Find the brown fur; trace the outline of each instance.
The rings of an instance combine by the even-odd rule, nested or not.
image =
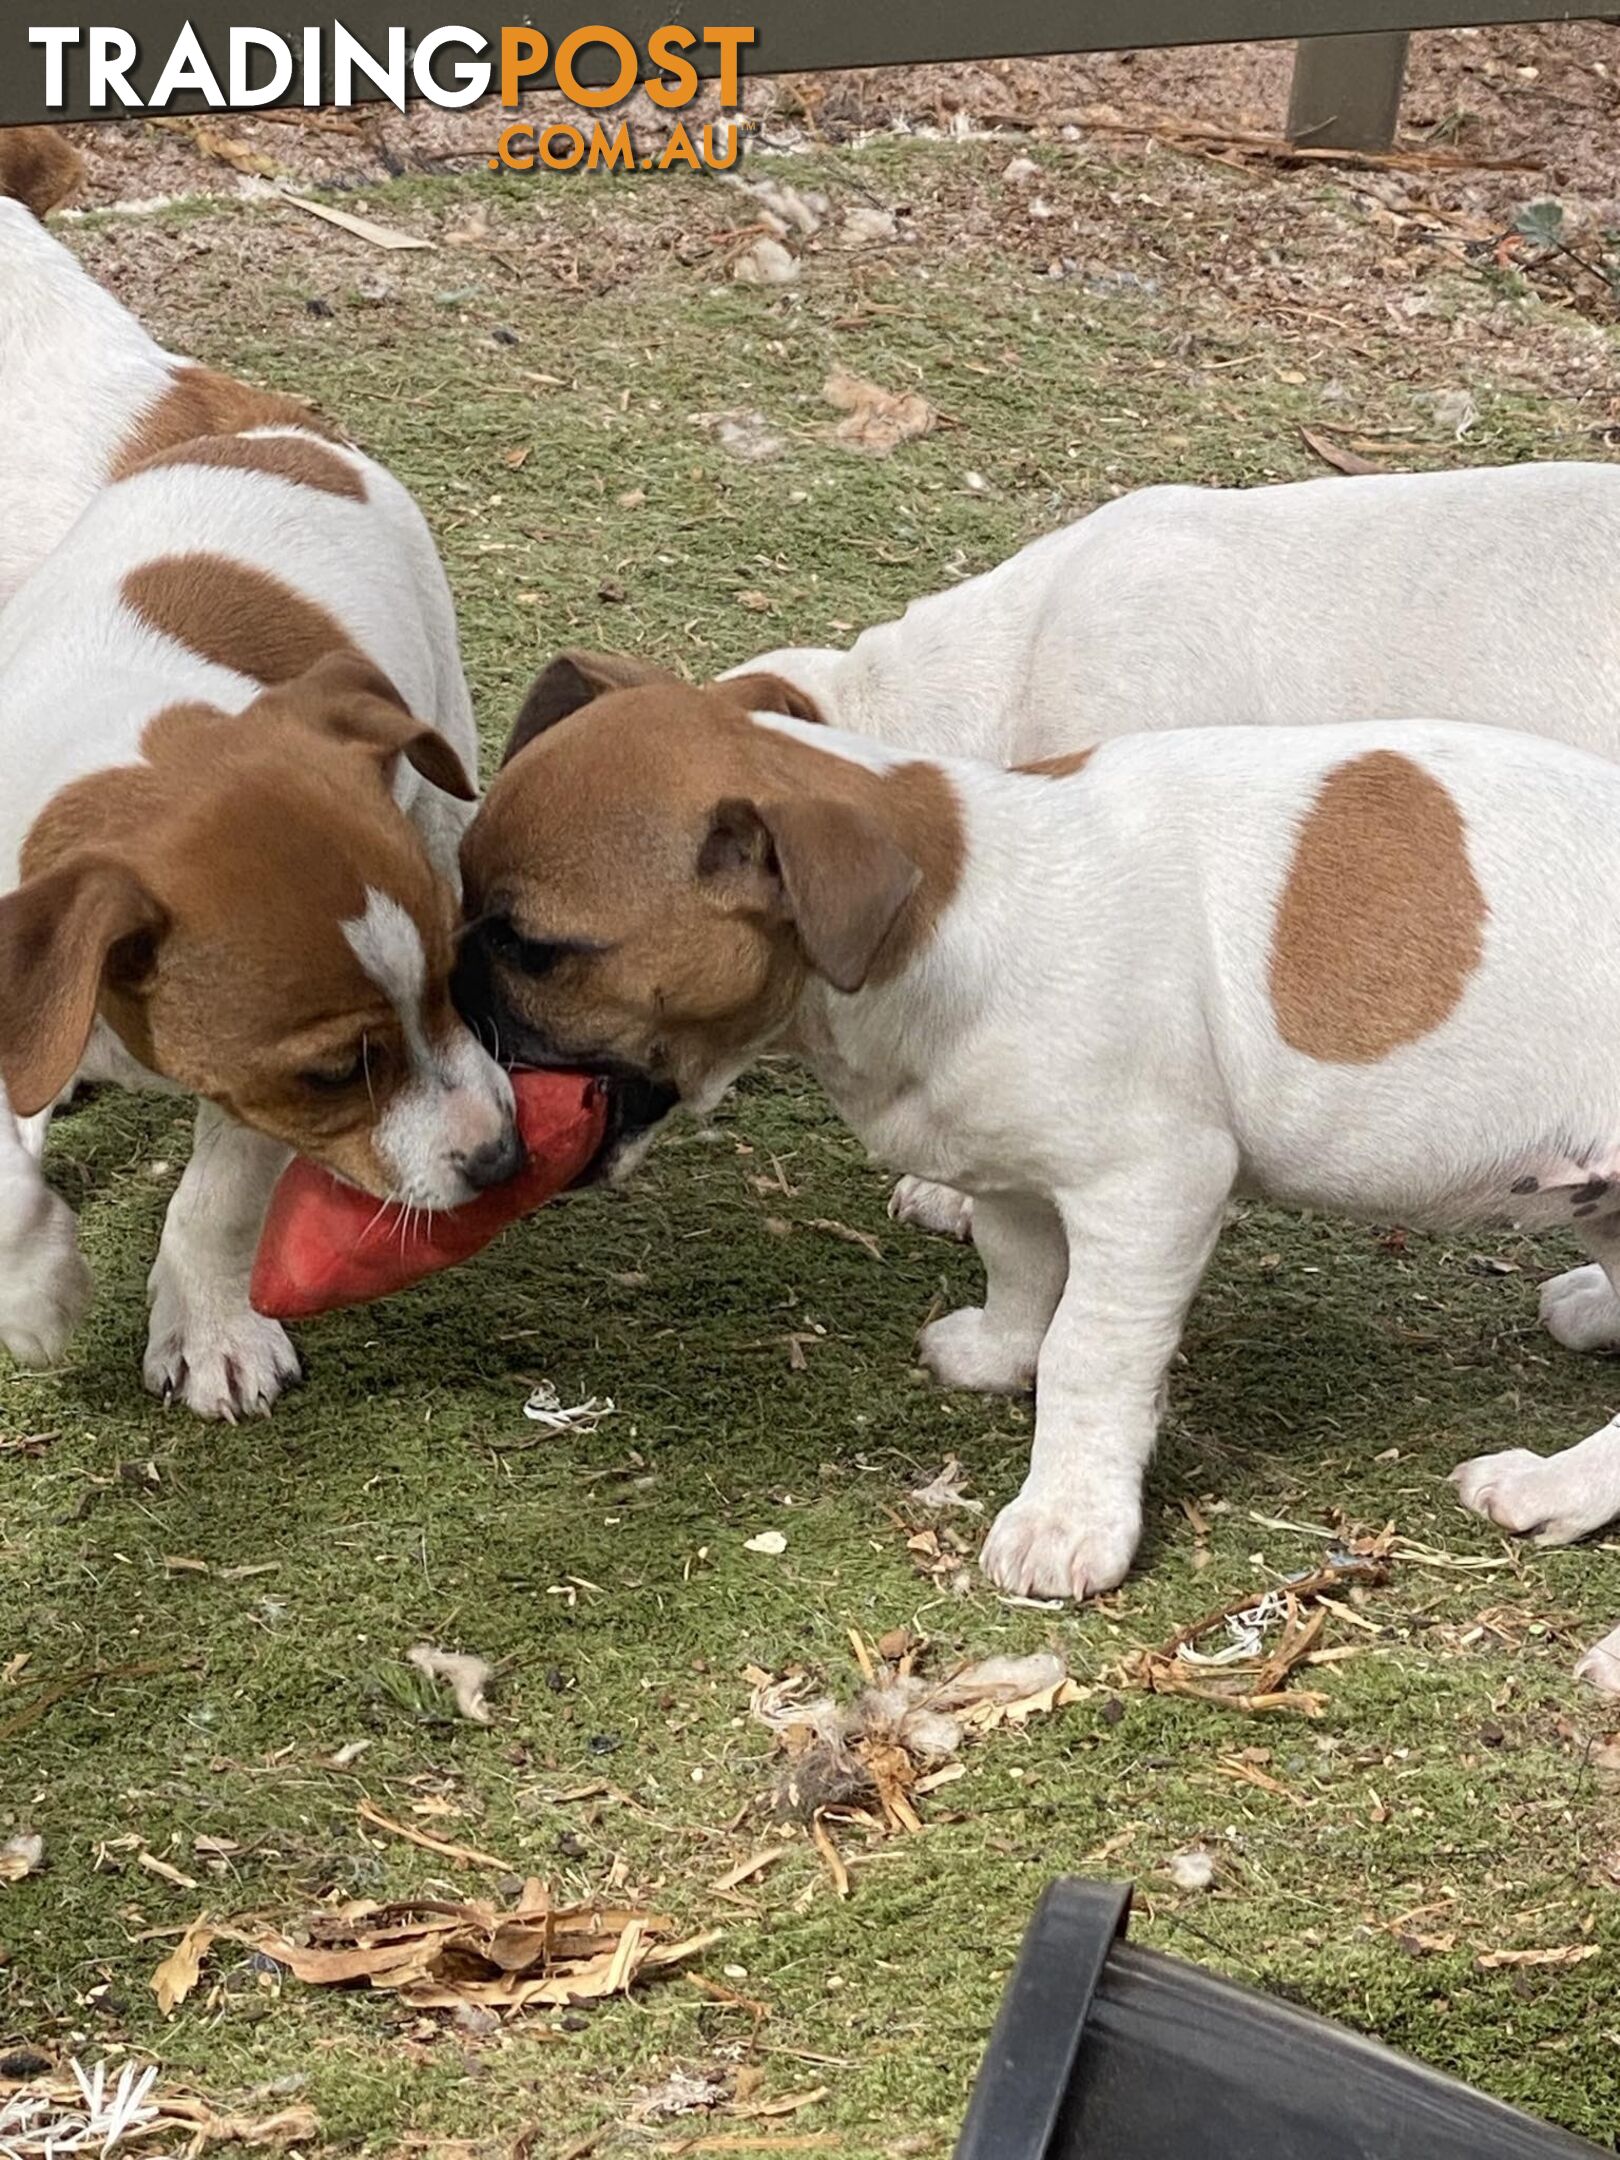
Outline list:
[[[1269,986],[1280,1034],[1290,1046],[1325,1063],[1373,1063],[1437,1027],[1454,1011],[1481,956],[1486,904],[1468,859],[1466,829],[1453,799],[1439,782],[1399,753],[1379,751],[1352,760],[1330,773],[1302,827],[1274,927]]]
[[[372,1145],[377,1124],[409,1066],[398,1014],[361,967],[341,929],[363,911],[368,886],[396,897],[416,922],[428,961],[424,1024],[436,1039],[455,1026],[447,989],[454,948],[454,902],[388,787],[390,761],[400,751],[439,774],[459,765],[445,743],[404,711],[381,673],[353,653],[328,659],[301,680],[267,692],[242,716],[199,704],[169,707],[145,730],[142,764],[91,774],[59,792],[30,830],[22,856],[23,885],[0,901],[0,1074],[39,1108],[72,1076],[98,1013],[139,1062],[380,1194],[386,1181]],[[41,1054],[19,1028],[31,978],[51,982],[65,1012]],[[343,1067],[364,1042],[368,1069],[355,1086],[335,1092],[310,1088],[307,1072]],[[94,895],[108,865],[124,914]],[[128,916],[139,928],[138,951],[129,950]]]
[[[142,414],[113,460],[107,477],[113,482],[127,478],[172,450],[206,436],[234,436],[252,428],[299,428],[335,441],[343,438],[303,400],[278,393],[260,390],[197,364],[178,363],[169,388]]]
[[[578,648],[564,651],[543,670],[530,687],[503,754],[503,765],[561,720],[611,692],[635,688],[685,688],[682,678],[665,669],[632,656],[606,654]],[[813,698],[773,672],[758,671],[713,684],[711,689],[747,710],[774,712],[820,725],[824,717]]]
[[[507,923],[525,940],[583,946],[539,978],[501,961],[499,943],[488,945],[504,1010],[565,1056],[629,1066],[690,1091],[787,1021],[812,969],[846,990],[895,978],[926,944],[963,871],[963,827],[953,788],[937,767],[917,762],[880,773],[751,722],[729,683],[700,690],[672,684],[606,695],[552,727],[500,773],[462,849],[471,912]]]
[[[291,681],[326,655],[350,649],[346,631],[331,614],[267,572],[220,555],[201,553],[157,558],[129,571],[121,585],[122,600],[149,625],[204,659],[266,685]]]
[[[368,499],[364,474],[360,469],[308,434],[253,435],[238,434],[207,436],[185,441],[146,460],[140,471],[179,466],[238,470],[264,474],[363,503]]]
[[[1084,769],[1098,746],[1092,745],[1080,750],[1059,754],[1018,766],[1014,769],[1027,775],[1055,778],[1071,777]]]
[[[85,160],[56,130],[46,127],[4,127],[0,129],[0,197],[16,198],[42,220],[48,212],[66,202],[79,188],[85,173]]]

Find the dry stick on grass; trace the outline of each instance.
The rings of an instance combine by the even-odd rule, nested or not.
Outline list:
[[[1165,142],[1168,146],[1210,146],[1261,156],[1282,163],[1327,163],[1368,170],[1445,171],[1479,170],[1520,172],[1541,169],[1534,160],[1477,156],[1466,152],[1425,149],[1384,152],[1362,152],[1302,145],[1261,132],[1165,116],[1137,121],[1090,116],[1083,107],[1030,116],[1004,112],[984,112],[981,117],[985,124],[1033,132],[1043,127],[1073,125],[1086,132],[1141,136]]]

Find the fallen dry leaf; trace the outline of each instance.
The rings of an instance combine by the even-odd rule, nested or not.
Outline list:
[[[887,456],[901,443],[930,433],[939,421],[937,411],[918,393],[892,393],[839,367],[828,376],[823,386],[823,398],[847,416],[834,428],[834,439],[845,447],[866,455]]]
[[[542,2006],[563,2007],[627,1992],[637,1980],[685,1962],[720,1939],[716,1930],[671,1944],[669,1920],[635,1911],[595,1904],[554,1907],[544,1884],[529,1880],[515,1908],[506,1912],[484,1902],[424,1900],[383,1906],[359,1904],[338,1915],[319,1914],[300,1933],[301,1941],[276,1932],[231,1936],[286,1967],[299,1980],[318,1986],[363,1986],[396,1994],[413,2009],[451,2009],[468,2005],[499,2011]]]
[[[1559,1967],[1572,1966],[1586,1962],[1602,1955],[1602,1944],[1586,1943],[1553,1948],[1512,1950],[1480,1953],[1475,1961],[1477,1970],[1486,1971],[1519,1968]]]
[[[493,1678],[493,1669],[483,1660],[475,1656],[443,1651],[430,1644],[418,1643],[407,1654],[407,1662],[431,1678],[443,1681],[450,1687],[459,1714],[466,1720],[486,1726],[493,1722],[484,1694]]]
[[[1381,470],[1377,464],[1310,428],[1301,425],[1300,434],[1307,447],[1326,464],[1347,475],[1367,475]]]
[[[202,1961],[215,1939],[213,1926],[205,1916],[201,1916],[188,1927],[177,1946],[154,1972],[149,1983],[163,2017],[169,2018],[195,1987],[200,1976]]]
[[[954,1455],[948,1457],[940,1472],[927,1484],[912,1491],[908,1497],[917,1505],[937,1511],[958,1509],[974,1513],[983,1513],[984,1501],[966,1496],[963,1489],[966,1474],[960,1461]]]

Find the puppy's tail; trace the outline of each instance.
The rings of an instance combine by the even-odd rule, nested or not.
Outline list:
[[[18,200],[40,218],[69,199],[77,190],[85,174],[85,162],[79,152],[54,128],[33,126],[0,128],[0,197]]]

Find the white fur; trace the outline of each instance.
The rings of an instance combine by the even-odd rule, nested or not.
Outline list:
[[[904,1171],[970,1192],[988,1285],[984,1307],[939,1320],[923,1335],[923,1358],[946,1383],[1000,1392],[1038,1377],[1036,1437],[1026,1486],[993,1526],[982,1561],[992,1579],[1014,1593],[1083,1596],[1115,1586],[1131,1563],[1165,1376],[1231,1194],[1437,1228],[1495,1220],[1532,1230],[1571,1226],[1602,1269],[1608,1303],[1620,1287],[1620,1182],[1597,1215],[1574,1219],[1579,1187],[1620,1160],[1620,945],[1601,927],[1620,920],[1620,769],[1580,751],[1506,731],[1414,721],[1390,725],[1142,734],[1104,745],[1082,773],[1059,781],[947,761],[965,818],[966,869],[931,939],[897,980],[846,997],[813,980],[789,1035],[872,1152]],[[1375,750],[1399,751],[1443,786],[1456,804],[1487,911],[1482,958],[1449,1018],[1373,1063],[1322,1062],[1283,1042],[1269,996],[1271,936],[1302,818],[1335,767]],[[1620,1509],[1620,1420],[1546,1464],[1520,1453],[1464,1466],[1464,1501],[1506,1525],[1559,1541],[1583,1535]]]
[[[801,647],[770,653],[733,672],[776,671],[812,695],[832,725],[906,750],[1018,765],[1140,729],[1328,723],[1425,715],[1533,731],[1620,758],[1620,466],[1544,463],[1431,474],[1326,479],[1242,491],[1168,485],[1134,492],[1033,543],[990,572],[914,603],[900,619],[868,629],[847,651]],[[972,1203],[912,1180],[895,1193],[896,1217],[961,1237],[971,1223]]]
[[[0,605],[48,554],[94,497],[141,418],[170,388],[177,363],[20,202],[0,198],[0,504]]]
[[[391,1002],[398,1014],[410,1062],[410,1075],[378,1123],[375,1146],[400,1202],[427,1209],[453,1208],[472,1198],[476,1188],[464,1177],[463,1164],[483,1146],[499,1141],[515,1115],[510,1081],[461,1026],[437,1045],[429,1039],[421,1009],[426,985],[426,960],[417,925],[406,909],[390,897],[369,889],[364,916],[342,927],[363,968]]]
[[[153,632],[122,604],[118,588],[130,568],[164,555],[195,551],[225,555],[270,573],[336,617],[354,643],[386,672],[414,712],[430,717],[474,776],[478,748],[447,583],[425,523],[407,490],[367,458],[333,448],[364,476],[365,501],[230,468],[164,466],[106,487],[107,467],[139,416],[168,387],[174,363],[49,233],[16,205],[0,200],[0,594],[17,585],[0,616],[0,892],[15,884],[22,840],[46,803],[73,778],[138,759],[143,728],[166,705],[198,699],[240,713],[261,688]],[[284,1151],[203,1108],[196,1152],[171,1206],[153,1279],[147,1385],[212,1418],[268,1409],[298,1365],[283,1330],[251,1313],[247,1284],[262,1215]],[[22,1131],[0,1093],[0,1344],[28,1363],[59,1357],[90,1293],[70,1214],[44,1184],[37,1164],[47,1118]],[[435,1082],[414,1087],[408,1136],[396,1143],[402,1190],[422,1204],[455,1205],[471,1191],[452,1161],[510,1115],[510,1085],[465,1033],[442,1053]],[[418,824],[438,871],[459,890],[458,842],[471,810],[428,787],[402,758],[395,793]],[[96,1030],[81,1075],[155,1084],[103,1029]]]

